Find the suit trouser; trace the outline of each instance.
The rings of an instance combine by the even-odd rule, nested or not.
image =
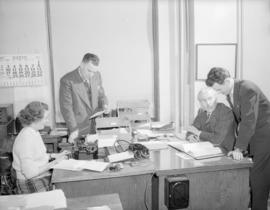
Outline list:
[[[256,153],[258,154],[254,154],[253,159],[254,164],[252,168],[251,167],[250,179],[251,183],[252,199],[252,210],[267,210],[267,205],[270,189],[270,148],[267,148],[268,151],[260,151]]]

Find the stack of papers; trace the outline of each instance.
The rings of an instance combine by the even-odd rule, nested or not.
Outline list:
[[[109,206],[105,205],[102,206],[90,207],[87,208],[87,210],[111,210],[111,208]]]
[[[154,132],[152,130],[146,129],[137,129],[138,134],[140,135],[144,135],[148,137],[149,138],[155,138],[166,135],[167,134]]]
[[[50,135],[55,135],[64,136],[68,135],[68,129],[66,128],[57,128],[53,129],[50,133]]]
[[[105,110],[104,110],[97,112],[91,116],[90,117],[89,119],[91,119],[101,116],[104,112],[105,114]]]
[[[224,155],[221,149],[222,148],[216,147],[210,142],[202,142],[190,143],[186,141],[178,141],[176,142],[169,142],[168,145],[178,150],[182,151],[196,159],[202,159],[214,157],[223,156]]]
[[[151,127],[152,129],[161,130],[166,130],[173,129],[174,127],[174,126],[173,122],[151,122]]]
[[[107,156],[110,163],[111,162],[117,162],[133,159],[134,157],[134,153],[129,151],[125,151],[127,152],[123,152],[110,155]]]
[[[167,143],[159,141],[149,141],[145,142],[141,142],[139,143],[145,146],[150,150],[159,150],[168,148],[168,147]]]
[[[117,135],[103,135],[99,134],[98,137],[98,148],[106,147],[110,147],[114,146],[115,143],[117,139]]]
[[[108,166],[111,163],[106,162],[102,162],[93,160],[90,161],[86,160],[78,160],[71,159],[67,160],[63,160],[57,164],[52,167],[55,169],[60,169],[69,170],[78,171],[86,169],[88,170],[101,172],[105,170]]]

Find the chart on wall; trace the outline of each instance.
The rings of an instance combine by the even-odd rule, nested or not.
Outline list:
[[[42,63],[42,59],[40,54],[15,54],[13,55],[0,55],[0,87],[4,87],[25,86],[39,86],[44,84],[44,71]]]

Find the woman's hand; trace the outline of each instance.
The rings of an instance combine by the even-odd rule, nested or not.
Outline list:
[[[69,157],[67,156],[71,154],[71,152],[67,150],[65,150],[60,153],[52,153],[51,156],[52,158],[59,159],[64,160],[62,159],[66,159]]]

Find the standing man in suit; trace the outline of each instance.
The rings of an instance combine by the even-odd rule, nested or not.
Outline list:
[[[99,59],[97,55],[88,53],[83,56],[83,58],[79,67],[63,76],[60,81],[60,92],[59,96],[60,104],[60,109],[62,114],[70,133],[68,141],[73,144],[75,139],[82,135],[85,135],[89,133],[95,133],[95,125],[94,120],[89,120],[89,117],[98,111],[102,110],[107,109],[108,102],[102,85],[102,81],[100,72],[98,71]]]
[[[235,80],[231,78],[228,71],[220,67],[216,67],[211,69],[207,76],[206,85],[210,86],[227,96],[228,101],[232,108],[237,124],[238,124],[236,132],[237,134],[236,143],[233,151],[229,152],[229,155],[236,160],[242,160],[244,152],[248,151],[253,158],[254,165],[251,169],[250,176],[252,196],[252,210],[267,210],[267,201],[269,196],[270,186],[270,103],[269,101],[259,87],[252,82],[244,80]]]

